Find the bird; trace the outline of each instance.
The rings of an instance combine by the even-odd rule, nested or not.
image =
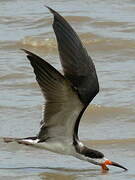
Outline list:
[[[50,7],[46,6],[50,11],[53,15],[53,27],[56,37],[61,65],[63,70],[63,74],[56,70],[53,66],[37,55],[25,49],[22,49],[27,55],[28,60],[33,68],[36,78],[45,100],[43,107],[43,117],[41,121],[41,125],[39,133],[33,137],[20,138],[4,137],[4,142],[8,143],[14,141],[20,144],[28,145],[33,147],[47,150],[52,152],[61,154],[66,155],[73,156],[81,160],[100,166],[103,171],[109,171],[108,165],[115,166],[126,170],[128,169],[118,163],[112,161],[106,158],[104,154],[96,150],[90,148],[83,144],[83,142],[79,140],[78,134],[79,124],[83,114],[86,109],[95,96],[99,93],[99,84],[95,66],[91,58],[88,54],[86,49],[82,43],[77,33],[73,29],[70,24],[66,21],[64,17]]]

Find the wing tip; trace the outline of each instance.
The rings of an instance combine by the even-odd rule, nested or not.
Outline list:
[[[48,6],[45,5],[45,7],[49,9],[50,12],[54,15],[58,15],[58,13],[54,10]]]
[[[21,48],[21,50],[25,52],[27,55],[32,56],[33,53],[32,53],[29,51],[25,49]]]
[[[64,18],[56,11],[48,6],[44,6],[49,9],[49,11],[53,14],[54,18],[54,20],[63,20]]]

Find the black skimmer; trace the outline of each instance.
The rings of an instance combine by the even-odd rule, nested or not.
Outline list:
[[[43,109],[44,115],[43,119],[41,122],[41,127],[40,131],[37,136],[33,137],[21,138],[4,138],[4,142],[10,142],[15,141],[22,144],[29,145],[34,147],[41,148],[57,153],[69,155],[73,156],[82,160],[87,161],[93,164],[101,166],[103,170],[109,170],[107,165],[117,166],[126,170],[128,169],[117,163],[111,161],[106,158],[103,153],[96,150],[91,149],[87,147],[79,140],[78,135],[78,131],[80,120],[85,110],[89,104],[99,91],[99,85],[95,67],[92,60],[88,54],[85,48],[81,42],[77,34],[65,19],[58,13],[51,8],[47,7],[54,16],[53,28],[56,35],[61,64],[62,64],[64,75],[59,72],[52,66],[44,60],[30,51],[24,50],[34,70],[35,76],[38,83],[46,100],[45,105]]]

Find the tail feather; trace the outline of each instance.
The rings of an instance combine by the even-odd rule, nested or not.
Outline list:
[[[28,145],[32,145],[32,143],[37,143],[38,141],[37,137],[33,137],[21,138],[14,138],[8,137],[4,137],[3,139],[5,143],[16,142],[20,144]]]
[[[4,137],[3,139],[5,143],[15,142],[23,139],[19,138],[21,139],[17,138]]]

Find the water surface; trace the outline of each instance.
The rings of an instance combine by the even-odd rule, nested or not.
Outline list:
[[[41,0],[37,1],[28,0],[27,1],[8,0],[6,1],[0,0],[0,116],[0,137],[6,136],[19,137],[31,136],[37,134],[41,117],[41,107],[44,101],[39,88],[36,82],[33,71],[24,53],[19,49],[25,48],[38,54],[45,59],[60,71],[62,70],[60,65],[55,36],[52,27],[52,16],[44,6],[47,5],[53,8],[62,14],[70,23],[78,33],[89,53],[94,61],[96,67],[100,85],[100,92],[94,99],[82,118],[79,135],[82,140],[88,145],[106,154],[107,157],[114,161],[119,162],[130,170],[125,172],[117,168],[111,167],[109,173],[102,173],[99,167],[94,166],[86,162],[83,162],[72,157],[58,155],[49,152],[15,144],[5,144],[0,140],[0,179],[8,180],[15,179],[27,180],[64,179],[72,180],[77,179],[82,180],[92,179],[96,180],[101,179],[118,180],[135,179],[135,118],[135,19],[135,3],[131,0],[110,1],[104,0],[65,1],[63,0],[56,1],[52,0],[45,1]]]

